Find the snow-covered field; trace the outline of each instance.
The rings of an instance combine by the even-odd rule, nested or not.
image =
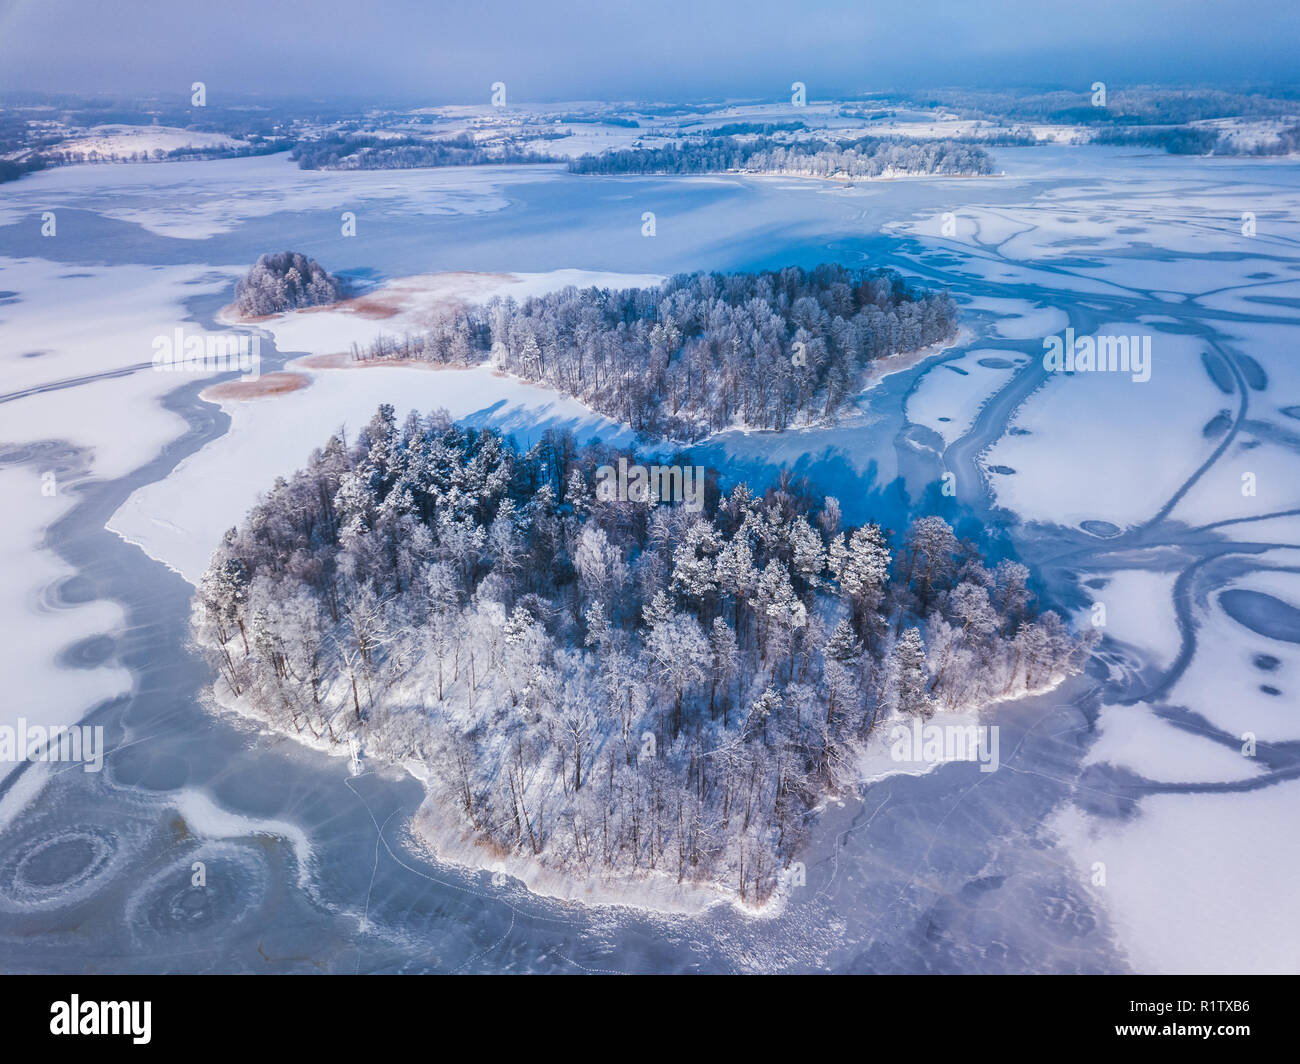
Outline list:
[[[150,155],[156,152],[164,153],[181,148],[211,149],[235,147],[245,143],[223,134],[198,132],[163,126],[136,126],[119,124],[90,127],[84,134],[72,137],[58,144],[56,151],[81,161],[119,159],[128,159],[137,155]]]

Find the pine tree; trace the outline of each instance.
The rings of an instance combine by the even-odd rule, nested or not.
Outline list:
[[[893,648],[892,665],[896,711],[901,715],[914,715],[927,719],[934,714],[933,700],[929,694],[925,668],[925,647],[918,629],[913,626],[904,632]]]
[[[724,729],[728,724],[728,713],[729,699],[727,695],[727,687],[731,680],[737,673],[739,661],[739,653],[735,634],[722,617],[715,617],[710,630],[710,644],[713,658],[712,681],[710,689],[710,719],[714,719],[719,690],[721,690],[722,704],[724,716]]]
[[[828,562],[838,581],[841,593],[849,601],[855,632],[869,642],[879,634],[882,621],[878,615],[889,573],[890,554],[879,526],[873,523],[856,529],[833,541]]]

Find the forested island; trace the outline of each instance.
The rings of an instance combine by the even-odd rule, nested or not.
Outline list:
[[[347,286],[342,280],[331,275],[316,261],[296,252],[285,251],[261,255],[248,274],[236,283],[234,307],[239,314],[250,317],[258,317],[300,308],[332,304],[347,295]]]
[[[450,832],[481,844],[485,859],[510,854],[578,882],[696,884],[749,904],[763,904],[807,838],[812,813],[827,795],[857,786],[862,753],[875,727],[1044,689],[1076,669],[1088,650],[1053,612],[1038,611],[1026,567],[1006,559],[991,567],[938,516],[920,516],[903,532],[845,525],[838,501],[786,476],[759,495],[738,483],[723,495],[711,475],[700,510],[642,499],[610,500],[594,489],[600,469],[638,456],[552,432],[526,452],[495,432],[457,428],[444,412],[398,419],[385,405],[350,444],[336,434],[294,476],[278,482],[215,553],[193,601],[193,636],[214,669],[214,700],[310,744],[348,749],[355,741],[369,757],[406,764],[427,783],[428,798],[419,823],[435,845]]]
[[[893,136],[867,136],[844,141],[815,138],[779,141],[769,136],[708,136],[661,148],[633,148],[586,155],[569,163],[569,170],[581,174],[702,174],[739,170],[763,174],[851,179],[911,175],[984,175],[992,173],[992,159],[980,146],[952,139],[915,139]]]
[[[445,315],[424,335],[381,338],[352,354],[356,360],[415,359],[458,366],[490,360],[498,369],[554,388],[645,434],[688,441],[734,426],[776,430],[834,418],[859,388],[863,372],[873,360],[951,340],[956,335],[956,306],[948,293],[917,290],[892,271],[826,264],[807,271],[797,268],[751,273],[700,273],[676,275],[658,287],[616,290],[572,287],[520,302],[499,298]]]

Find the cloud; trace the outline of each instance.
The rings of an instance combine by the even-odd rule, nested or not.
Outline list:
[[[81,0],[0,0],[0,88],[8,90],[187,93],[190,82],[203,79],[212,93],[391,96],[440,102],[484,101],[492,81],[507,81],[512,100],[717,96],[781,98],[792,80],[806,81],[811,97],[924,85],[1087,84],[1096,78],[1142,82],[1294,77],[1294,45],[1300,26],[1295,0],[1257,0],[1245,16],[1241,8],[1214,0],[1095,0],[1050,7],[1036,0],[935,0],[923,6],[866,0],[824,0],[814,5],[788,0],[667,0],[651,5],[583,0],[493,0],[472,6],[399,0],[362,5],[350,0],[227,0],[219,4],[186,5],[150,0],[115,6]]]

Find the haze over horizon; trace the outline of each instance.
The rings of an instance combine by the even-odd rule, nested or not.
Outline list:
[[[431,103],[485,103],[492,81],[506,81],[511,101],[721,98],[783,99],[793,81],[804,81],[810,99],[928,86],[1000,87],[1092,84],[1222,83],[1226,88],[1296,79],[1300,8],[1293,0],[1258,0],[1228,7],[1210,0],[1151,0],[1138,6],[1119,0],[1102,0],[1046,10],[1032,0],[938,0],[923,11],[870,0],[829,0],[812,10],[780,0],[706,4],[666,0],[649,15],[620,3],[598,5],[568,0],[541,5],[507,0],[470,10],[401,0],[363,9],[334,0],[291,0],[272,6],[247,0],[202,7],[144,0],[125,10],[70,0],[0,0],[0,91],[187,95],[192,81],[204,80],[212,101],[251,95],[423,99]]]

